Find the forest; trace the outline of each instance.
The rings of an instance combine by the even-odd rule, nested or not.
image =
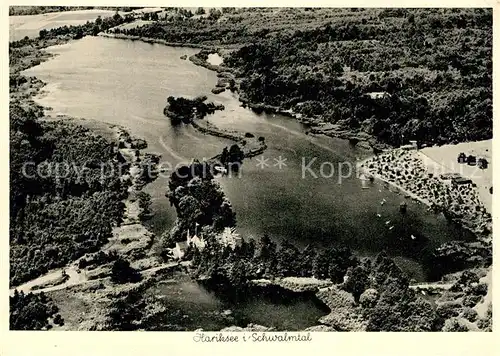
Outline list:
[[[207,243],[204,249],[200,250],[193,246],[186,257],[192,259],[195,277],[200,278],[213,289],[231,299],[244,297],[253,280],[282,278],[290,276],[311,277],[334,282],[339,288],[353,296],[355,304],[351,315],[358,315],[366,324],[366,331],[468,331],[468,328],[458,321],[457,317],[461,317],[473,322],[477,320],[479,328],[491,330],[491,309],[485,318],[478,320],[478,314],[471,308],[477,304],[486,293],[487,286],[479,282],[479,278],[475,273],[467,271],[462,273],[460,277],[453,285],[448,296],[450,300],[434,304],[414,291],[410,286],[409,280],[392,259],[382,252],[373,258],[358,258],[347,248],[337,248],[321,249],[309,246],[301,251],[285,240],[279,247],[268,236],[264,236],[257,242],[251,240],[242,242],[241,246],[234,248],[221,245],[213,234],[205,238]],[[334,296],[329,299],[329,308],[337,304],[345,308],[346,303]],[[346,319],[345,324],[351,322]]]
[[[43,109],[29,99],[29,94],[37,91],[43,84],[35,78],[23,76],[20,72],[39,63],[48,56],[40,50],[67,37],[74,38],[104,30],[124,22],[125,18],[116,13],[113,17],[101,19],[79,26],[65,26],[48,31],[42,30],[39,38],[9,42],[10,80],[11,101],[9,106],[10,128],[10,285],[14,286],[39,276],[51,269],[63,266],[89,252],[96,252],[111,235],[112,226],[121,223],[124,207],[122,201],[127,195],[127,185],[121,182],[120,177],[129,168],[119,163],[116,144],[76,124],[60,121],[45,120]],[[147,157],[141,164],[147,165],[159,158]]]
[[[16,290],[12,296],[10,296],[10,319],[9,326],[10,330],[47,330],[52,328],[53,324],[61,326],[64,325],[64,320],[58,312],[59,310],[52,300],[43,293],[38,294],[19,292]]]
[[[106,242],[111,233],[112,225],[120,222],[124,207],[121,201],[126,195],[126,187],[120,181],[120,176],[112,172],[119,172],[114,145],[80,126],[60,122],[40,120],[41,113],[13,104],[10,108],[10,223],[10,284],[15,285],[36,277],[53,268],[63,266],[87,252],[93,252]]]
[[[137,28],[113,31],[130,35],[161,39],[171,42],[199,44],[228,49],[223,63],[237,75],[241,97],[253,103],[271,105],[282,110],[290,110],[316,120],[336,124],[341,128],[369,134],[380,142],[398,146],[414,138],[425,144],[439,144],[488,139],[492,137],[492,9],[256,9],[240,9],[214,17],[165,19]],[[374,100],[369,93],[384,93]]]

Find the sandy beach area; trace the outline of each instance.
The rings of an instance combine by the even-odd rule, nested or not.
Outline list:
[[[425,204],[437,212],[443,212],[476,234],[490,237],[492,228],[491,207],[492,195],[489,190],[492,185],[491,150],[491,140],[453,145],[420,149],[394,149],[372,157],[358,164],[358,170],[367,175],[383,181],[401,190],[404,194]],[[457,162],[457,155],[462,152],[466,154],[486,158],[490,164],[485,170],[478,167]],[[465,181],[458,184],[455,178],[460,176]]]

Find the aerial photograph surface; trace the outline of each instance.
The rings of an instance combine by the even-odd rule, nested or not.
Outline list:
[[[9,8],[9,330],[250,332],[263,339],[267,332],[461,331],[492,332],[493,83],[492,78],[493,10],[486,8],[173,7],[13,6]]]

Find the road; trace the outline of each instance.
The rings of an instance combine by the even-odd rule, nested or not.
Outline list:
[[[33,292],[32,293],[50,292],[67,288],[72,286],[85,284],[92,280],[87,279],[86,271],[77,272],[77,268],[74,266],[68,266],[68,267],[57,269],[14,288],[10,289],[10,294],[13,295],[15,290],[22,291],[25,293]],[[151,274],[163,269],[175,267],[180,265],[186,267],[190,265],[190,261],[179,262],[175,261],[166,263],[140,271],[141,275]],[[52,283],[57,283],[61,278],[64,270],[69,277],[65,282],[49,286],[43,288],[33,289],[34,288]],[[91,281],[97,281],[100,279],[95,279]]]

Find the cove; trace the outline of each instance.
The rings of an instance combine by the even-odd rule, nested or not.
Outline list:
[[[434,248],[447,241],[473,238],[470,233],[449,222],[442,216],[431,213],[422,205],[406,199],[376,182],[370,183],[369,189],[363,189],[355,174],[348,175],[348,167],[371,154],[344,140],[307,135],[307,127],[292,119],[279,115],[258,114],[242,107],[234,94],[226,92],[214,96],[210,91],[217,81],[216,74],[179,57],[197,53],[196,49],[167,47],[162,45],[100,37],[86,37],[81,40],[48,49],[57,57],[24,72],[48,83],[43,93],[36,98],[37,103],[53,109],[53,114],[64,114],[124,126],[133,134],[148,141],[148,151],[162,154],[162,160],[171,164],[212,157],[232,142],[199,133],[190,126],[172,127],[169,120],[162,114],[168,96],[189,96],[206,95],[209,101],[225,105],[225,109],[205,118],[221,128],[246,132],[265,137],[268,148],[262,156],[245,161],[239,177],[218,179],[236,213],[238,231],[246,238],[258,238],[267,232],[276,242],[285,239],[300,247],[313,244],[319,247],[347,245],[362,256],[372,256],[385,249],[411,277],[418,281],[425,280],[432,265],[427,261]],[[175,219],[175,212],[164,195],[167,188],[168,175],[163,175],[145,189],[152,195],[155,215],[149,226],[157,235],[169,228]],[[324,162],[341,168],[330,177],[303,175],[303,161],[309,162],[315,159],[311,169],[318,171]],[[408,203],[407,214],[401,214],[398,207],[403,200]],[[258,165],[260,158],[267,159],[265,166]],[[285,165],[276,165],[280,158]],[[339,175],[348,176],[339,182]]]
[[[294,293],[278,286],[256,287],[251,287],[236,298],[233,293],[216,293],[207,283],[198,283],[192,280],[186,274],[174,272],[164,281],[146,291],[146,295],[158,298],[167,311],[154,319],[152,327],[156,330],[187,330],[191,331],[201,328],[208,331],[220,330],[225,327],[234,326],[246,327],[250,323],[272,327],[278,330],[298,331],[317,324],[319,318],[329,313],[329,309],[311,292]]]

